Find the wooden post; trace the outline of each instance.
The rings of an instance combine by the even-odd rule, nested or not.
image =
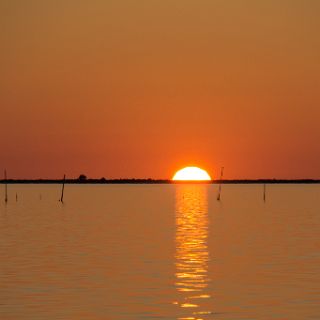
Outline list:
[[[64,191],[65,179],[66,175],[64,174],[63,182],[62,187],[62,191],[60,200],[63,204]]]
[[[221,183],[223,176],[224,167],[221,167],[220,181],[218,194],[217,199],[219,202],[221,198],[221,187],[222,189]]]
[[[5,203],[9,202],[8,201],[8,197],[7,186],[7,175],[6,170],[4,170],[4,174],[5,184]]]

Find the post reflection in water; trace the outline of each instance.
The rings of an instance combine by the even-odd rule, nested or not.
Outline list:
[[[175,303],[179,308],[179,315],[178,319],[199,319],[203,319],[213,313],[209,310],[211,297],[208,291],[209,278],[208,275],[208,267],[209,257],[207,240],[208,234],[207,185],[178,185],[176,193],[176,281],[175,285],[178,292],[178,299]]]

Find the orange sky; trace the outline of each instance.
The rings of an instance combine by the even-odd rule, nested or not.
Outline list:
[[[320,59],[320,0],[245,0],[241,1],[207,0],[196,1],[186,0],[157,0],[149,1],[123,0],[59,1],[12,0],[0,2],[0,108],[1,113],[0,140],[0,168],[7,168],[10,178],[59,178],[65,173],[70,177],[76,177],[81,173],[98,178],[135,177],[170,178],[175,170],[186,165],[198,165],[207,169],[213,178],[218,176],[220,166],[225,166],[226,178],[320,178]]]

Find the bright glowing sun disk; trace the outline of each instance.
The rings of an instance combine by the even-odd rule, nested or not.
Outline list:
[[[208,173],[204,170],[197,167],[186,167],[182,169],[177,171],[173,177],[172,180],[177,181],[209,181],[212,179],[211,178]]]

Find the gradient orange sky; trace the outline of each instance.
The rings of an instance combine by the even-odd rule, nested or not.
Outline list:
[[[236,0],[232,1],[216,0],[163,0],[141,1],[137,0],[45,1],[6,0],[0,2],[0,106],[1,110],[0,143],[0,168],[6,168],[10,178],[60,178],[65,173],[70,177],[77,177],[81,173],[98,178],[136,177],[171,178],[175,170],[188,165],[197,165],[208,170],[213,179],[219,176],[220,166],[225,166],[226,178],[320,178],[320,0]]]

